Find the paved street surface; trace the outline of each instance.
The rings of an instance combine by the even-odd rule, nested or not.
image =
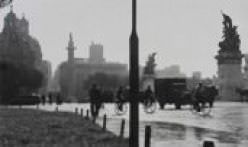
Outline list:
[[[198,147],[202,146],[203,140],[211,140],[215,141],[216,147],[248,147],[248,103],[242,103],[220,102],[216,104],[211,113],[211,115],[202,116],[195,114],[191,112],[188,106],[184,106],[182,110],[175,110],[173,106],[166,106],[165,110],[158,110],[153,114],[146,114],[143,110],[142,106],[140,106],[140,145],[143,147],[144,137],[144,131],[145,125],[151,125],[152,129],[152,147],[162,147],[166,146],[175,147]],[[125,119],[128,121],[129,118],[128,113],[122,116],[115,115],[114,106],[113,104],[105,104],[104,109],[101,109],[100,117],[97,121],[101,126],[102,122],[102,116],[107,113],[108,120],[107,124],[107,128],[119,136],[121,119]],[[64,104],[59,107],[60,111],[74,111],[76,107],[84,109],[84,114],[86,114],[86,109],[89,109],[89,104],[77,104]],[[51,111],[55,110],[56,105],[47,105],[43,106],[39,106],[40,109]],[[126,122],[125,136],[128,137],[128,122]],[[35,108],[34,106],[30,106],[28,107]]]

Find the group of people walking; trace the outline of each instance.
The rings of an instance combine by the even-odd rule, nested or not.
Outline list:
[[[193,98],[193,105],[195,109],[199,112],[200,112],[202,107],[205,107],[205,104],[208,103],[209,103],[208,107],[212,108],[213,106],[214,101],[216,96],[218,95],[218,91],[216,87],[212,85],[207,86],[202,84],[203,83],[199,83],[195,90],[194,89]]]
[[[89,90],[90,104],[91,115],[94,117],[97,117],[99,113],[99,111],[101,107],[103,102],[105,102],[104,97],[103,99],[104,95],[104,91],[102,91],[100,87],[96,84],[93,84]],[[123,94],[127,91],[121,86],[120,86],[117,91],[115,95],[112,91],[111,94],[109,96],[113,97],[111,98],[116,98],[117,103],[121,103],[125,101],[127,101],[125,94]]]
[[[40,102],[44,105],[46,103],[53,104],[51,103],[56,102],[57,105],[58,103],[58,105],[62,103],[62,99],[60,93],[49,93],[46,95],[44,94],[40,96]]]
[[[210,109],[213,105],[214,99],[217,94],[217,90],[215,87],[211,86],[205,86],[201,83],[199,83],[199,84],[193,91],[193,93],[191,93],[192,103],[194,107],[197,111],[201,111],[201,108],[203,108],[207,102],[209,105]],[[90,104],[91,114],[93,117],[97,117],[99,113],[99,111],[102,105],[102,103],[106,102],[106,99],[102,98],[104,97],[104,91],[102,91],[100,87],[95,84],[93,84],[89,90]],[[129,102],[130,101],[129,90],[128,88],[125,88],[121,86],[116,90],[115,94],[114,92],[110,92],[113,97],[111,98],[114,98],[119,110],[122,111],[123,105],[125,102]],[[151,86],[147,86],[147,88],[143,91],[139,92],[138,97],[137,97],[139,102],[144,103],[142,104],[148,108],[152,106],[154,104],[155,100],[155,96]],[[113,102],[113,99],[109,98],[111,102]]]
[[[103,93],[99,87],[95,84],[93,84],[89,90],[90,103],[90,107],[92,116],[97,117],[99,113],[100,107],[101,109],[102,104],[104,101],[102,98]],[[121,109],[122,104],[129,101],[129,88],[125,88],[122,86],[120,86],[117,90],[115,94],[113,94],[116,102],[120,108]],[[151,88],[151,86],[148,86],[146,90],[144,91],[142,96],[139,96],[140,101],[143,102],[144,102],[145,105],[147,105],[151,104],[154,100],[153,92]]]

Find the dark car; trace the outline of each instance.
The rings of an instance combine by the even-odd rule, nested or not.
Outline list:
[[[19,96],[12,98],[9,102],[10,105],[35,105],[40,103],[40,97],[36,95],[29,95],[27,96]]]

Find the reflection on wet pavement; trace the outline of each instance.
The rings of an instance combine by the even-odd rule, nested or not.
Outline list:
[[[210,116],[203,116],[196,115],[191,112],[188,107],[183,107],[182,111],[175,110],[173,106],[166,106],[166,110],[158,110],[153,114],[145,114],[141,106],[140,111],[140,146],[143,146],[144,140],[144,129],[146,125],[151,125],[152,129],[152,147],[162,147],[166,146],[175,147],[201,147],[204,140],[213,140],[217,147],[248,147],[248,103],[219,102],[220,103],[216,103],[215,107],[212,111]],[[104,110],[101,110],[100,117],[97,121],[102,126],[102,116],[107,113],[108,117],[107,128],[119,136],[120,130],[121,119],[126,119],[125,134],[124,136],[128,137],[128,133],[129,123],[128,125],[129,116],[128,114],[121,116],[116,115],[113,110],[114,106],[111,104],[106,104]],[[59,107],[60,111],[69,111],[73,112],[77,108],[84,108],[84,110],[89,109],[89,104],[64,104]],[[40,106],[40,108],[46,110],[50,111],[54,111],[56,105],[50,105],[48,106]]]

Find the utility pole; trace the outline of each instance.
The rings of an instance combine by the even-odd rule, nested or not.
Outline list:
[[[138,37],[136,27],[136,10],[137,4],[136,0],[132,0],[132,30],[129,42],[129,56],[130,58],[129,63],[130,67],[129,74],[130,94],[130,110],[129,114],[130,118],[129,139],[129,147],[139,147],[139,102],[138,98],[139,90],[139,50]]]

